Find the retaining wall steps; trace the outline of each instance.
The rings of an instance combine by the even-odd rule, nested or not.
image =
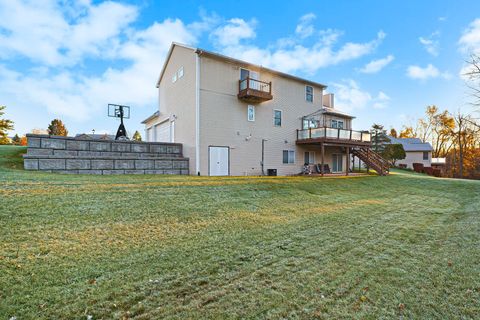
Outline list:
[[[66,137],[35,135],[27,135],[28,143],[27,153],[24,157],[24,169],[29,170],[37,170],[49,172],[76,174],[189,174],[189,159],[183,157],[181,144],[169,143],[158,143],[123,141],[85,140]]]

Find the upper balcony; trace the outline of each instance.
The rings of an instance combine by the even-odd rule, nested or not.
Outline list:
[[[266,101],[273,99],[271,88],[272,88],[272,82],[266,82],[248,77],[239,81],[239,89],[238,98],[244,101],[252,103],[258,103]]]
[[[371,137],[370,132],[349,130],[340,128],[322,127],[317,128],[312,128],[300,130],[297,130],[297,139],[296,143],[299,144],[325,143],[342,145],[357,146],[371,146]]]

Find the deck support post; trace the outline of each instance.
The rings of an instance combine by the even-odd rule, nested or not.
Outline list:
[[[352,172],[356,171],[355,170],[355,155],[352,155]]]
[[[349,174],[350,164],[350,147],[346,147],[346,176],[350,175]]]
[[[321,143],[321,175],[323,178],[324,174],[324,143]]]

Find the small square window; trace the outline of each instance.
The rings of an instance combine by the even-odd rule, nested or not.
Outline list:
[[[334,128],[338,128],[338,124],[337,120],[331,120],[331,127]]]
[[[182,67],[178,70],[177,74],[178,72],[178,79],[182,78],[184,75],[184,68]]]
[[[255,121],[255,107],[251,105],[248,105],[247,110],[247,120],[252,122]]]
[[[429,160],[429,152],[423,152],[423,160]]]
[[[280,127],[282,124],[282,112],[279,110],[274,110],[274,126],[276,126]]]
[[[313,87],[311,86],[305,86],[305,98],[307,102],[313,102]]]

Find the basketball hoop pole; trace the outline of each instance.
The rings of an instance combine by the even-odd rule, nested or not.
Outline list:
[[[115,140],[118,140],[122,138],[127,138],[126,134],[126,130],[124,125],[123,120],[124,115],[123,106],[119,106],[119,110],[118,110],[121,123],[117,131],[116,137]]]
[[[130,107],[126,106],[110,104],[108,106],[109,112],[109,116],[111,117],[115,117],[120,118],[121,123],[120,124],[117,131],[116,135],[115,140],[128,140],[127,133],[124,124],[125,112],[124,107],[127,111],[127,115],[126,118],[130,118]]]

